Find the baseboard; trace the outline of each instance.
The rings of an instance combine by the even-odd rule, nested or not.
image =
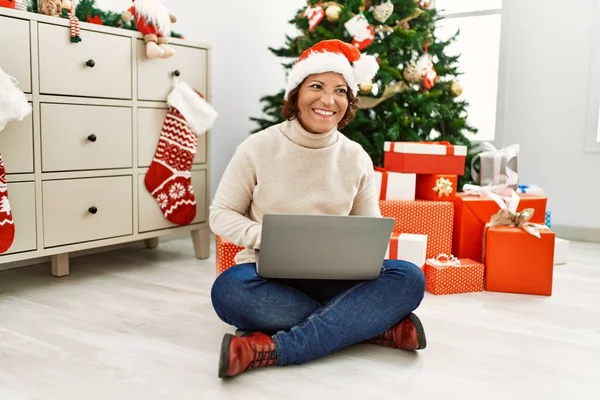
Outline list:
[[[600,242],[600,228],[591,228],[574,226],[558,225],[553,224],[551,229],[556,233],[557,237],[563,238],[569,240],[575,241],[592,242]]]
[[[144,249],[145,245],[144,240],[138,241],[126,242],[121,244],[99,247],[69,253],[69,258],[71,259],[91,255],[99,254],[112,251],[124,249]],[[0,271],[37,265],[51,263],[51,256],[44,257],[32,258],[20,261],[17,261],[0,265]],[[162,243],[183,238],[189,238],[189,232],[179,232],[169,235],[161,236],[158,243]]]

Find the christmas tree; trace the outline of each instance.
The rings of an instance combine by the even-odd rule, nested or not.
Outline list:
[[[277,56],[288,59],[282,64],[287,71],[303,51],[322,40],[335,38],[355,45],[364,53],[376,55],[379,65],[379,71],[371,84],[361,85],[359,95],[360,103],[354,121],[343,129],[343,133],[349,138],[361,144],[371,157],[375,165],[382,166],[384,141],[446,141],[453,144],[471,146],[464,133],[478,131],[467,122],[467,101],[457,99],[462,92],[458,78],[460,74],[458,66],[459,56],[446,54],[446,47],[456,39],[458,32],[446,41],[435,37],[436,23],[442,18],[431,2],[424,0],[350,0],[335,2],[309,0],[306,7],[301,9],[290,21],[302,32],[298,37],[286,36],[285,47],[268,49]],[[260,126],[252,133],[257,132],[283,120],[280,114],[284,93],[284,88],[278,93],[262,97],[264,117],[250,119]],[[470,181],[470,153],[459,187]]]

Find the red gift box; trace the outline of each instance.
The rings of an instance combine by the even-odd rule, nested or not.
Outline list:
[[[437,174],[427,174],[425,175],[417,175],[416,186],[416,198],[423,200],[450,201],[454,201],[456,195],[456,191],[458,183],[458,179],[457,175]]]
[[[539,238],[520,228],[504,226],[488,227],[486,232],[485,253],[485,291],[551,296],[552,292],[553,280],[555,233],[548,229],[539,229]]]
[[[427,246],[427,257],[434,257],[442,253],[450,253],[452,246],[452,233],[454,210],[451,202],[387,200],[388,201],[379,201],[380,208],[382,216],[395,218],[395,225],[393,231],[397,233],[404,233],[428,235]]]
[[[216,235],[216,274],[217,276],[223,272],[227,269],[235,265],[235,261],[234,261],[236,254],[244,248],[224,239],[218,235]]]
[[[494,214],[500,210],[500,206],[492,199],[464,193],[458,193],[454,202],[454,224],[452,246],[452,254],[459,258],[467,258],[478,262],[482,262],[483,250],[483,235],[485,226],[491,219]],[[534,213],[531,222],[544,224],[545,218],[547,197],[519,194],[520,200],[517,211],[521,211],[527,208],[534,208]]]
[[[424,271],[426,280],[426,290],[434,295],[455,294],[460,293],[479,292],[483,291],[484,285],[484,265],[469,259],[459,259],[442,254],[435,258],[427,260],[424,267]]]
[[[467,153],[467,146],[456,146],[452,145],[448,142],[384,142],[384,158],[383,167],[390,171],[406,173],[429,174],[448,174],[462,176],[465,171],[465,161]]]

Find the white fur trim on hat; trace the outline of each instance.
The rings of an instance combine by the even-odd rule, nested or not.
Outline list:
[[[336,72],[341,74],[344,78],[348,86],[355,96],[358,94],[358,84],[370,81],[374,76],[378,70],[379,66],[374,56],[364,54],[352,65],[349,61],[343,54],[330,52],[312,52],[307,58],[298,62],[293,66],[288,78],[284,99],[287,99],[290,92],[304,81],[308,75],[329,72]]]
[[[356,94],[358,86],[354,76],[352,67],[347,59],[344,55],[330,52],[312,52],[310,56],[294,65],[289,75],[285,95],[286,100],[291,91],[303,82],[306,77],[313,74],[328,72],[336,72],[342,75],[350,89]]]
[[[178,110],[183,116],[193,132],[199,135],[204,134],[207,130],[211,128],[218,115],[215,109],[185,82],[179,82],[174,87],[167,99],[167,103]]]

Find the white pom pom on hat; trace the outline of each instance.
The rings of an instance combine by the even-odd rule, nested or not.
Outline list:
[[[370,82],[380,68],[374,55],[361,54],[357,48],[350,44],[337,39],[330,40],[324,40],[304,51],[292,68],[288,78],[287,85],[284,98],[287,99],[290,92],[304,81],[306,77],[312,74],[331,72],[336,72],[341,74],[352,92],[356,96],[358,92],[358,86],[362,83]]]

